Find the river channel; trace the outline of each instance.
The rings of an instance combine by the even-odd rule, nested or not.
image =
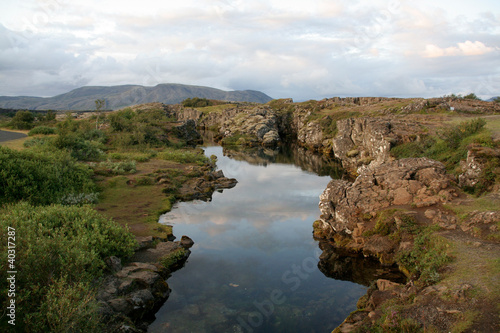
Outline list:
[[[217,167],[223,170],[226,177],[235,178],[239,181],[235,188],[214,193],[211,202],[198,201],[178,203],[172,211],[162,216],[159,222],[172,225],[175,236],[187,235],[195,241],[191,254],[184,268],[174,273],[167,281],[173,292],[156,315],[156,320],[148,327],[150,332],[329,332],[342,322],[356,307],[356,302],[366,291],[367,286],[328,277],[317,268],[321,251],[318,242],[312,237],[312,223],[319,218],[319,196],[333,176],[336,177],[336,169],[308,157],[300,157],[292,151],[248,154],[240,152],[229,152],[218,146],[204,147],[206,156],[217,155]]]

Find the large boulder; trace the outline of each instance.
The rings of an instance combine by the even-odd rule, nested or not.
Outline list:
[[[276,146],[280,141],[278,122],[278,117],[275,112],[269,106],[259,106],[249,110],[245,110],[237,114],[236,116],[225,119],[219,130],[220,135],[225,138],[236,138],[240,137],[240,140],[236,141],[235,144],[249,145],[253,145],[257,144],[267,146]]]
[[[450,201],[456,195],[451,176],[447,175],[443,164],[427,158],[411,158],[388,162],[368,170],[359,175],[353,183],[343,180],[332,180],[320,197],[321,227],[327,232],[339,233],[350,235],[363,223],[366,216],[375,216],[378,211],[391,207],[403,206],[426,207]]]
[[[414,139],[418,139],[418,135],[422,131],[418,125],[390,118],[350,118],[337,121],[337,131],[339,134],[331,140],[331,147],[335,156],[342,161],[344,168],[360,173],[369,167],[375,167],[392,160],[389,152],[392,146],[398,142],[410,141]]]

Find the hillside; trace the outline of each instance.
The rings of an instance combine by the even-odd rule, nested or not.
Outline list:
[[[46,110],[91,110],[95,109],[95,100],[100,99],[106,99],[106,109],[117,109],[133,105],[154,102],[159,102],[167,104],[172,104],[179,103],[187,98],[197,97],[211,99],[233,101],[241,101],[263,103],[269,102],[272,98],[261,92],[252,90],[234,91],[225,91],[209,87],[175,84],[160,84],[154,87],[147,87],[138,85],[104,86],[93,86],[78,88],[67,93],[52,97],[44,98],[40,97],[18,96],[14,97],[0,96],[0,108],[15,109]]]

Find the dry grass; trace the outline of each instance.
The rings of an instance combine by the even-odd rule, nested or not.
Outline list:
[[[25,137],[17,139],[1,142],[0,141],[0,145],[16,150],[21,150],[25,148],[23,145],[25,141],[30,138],[27,136]],[[14,130],[6,128],[0,128],[0,130],[1,130],[18,133],[22,133],[27,135],[29,131],[27,130]]]

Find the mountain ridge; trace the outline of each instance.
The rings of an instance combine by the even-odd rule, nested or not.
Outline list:
[[[151,87],[131,84],[112,86],[88,86],[77,88],[66,93],[50,97],[18,96],[0,96],[0,108],[13,109],[46,110],[91,110],[95,109],[95,100],[100,99],[106,99],[106,109],[110,109],[114,110],[133,105],[146,103],[157,102],[168,104],[174,104],[179,103],[186,99],[195,97],[238,102],[248,102],[265,103],[273,99],[262,92],[253,90],[243,90],[227,91],[215,88],[203,86],[178,84],[176,83],[165,83]]]

